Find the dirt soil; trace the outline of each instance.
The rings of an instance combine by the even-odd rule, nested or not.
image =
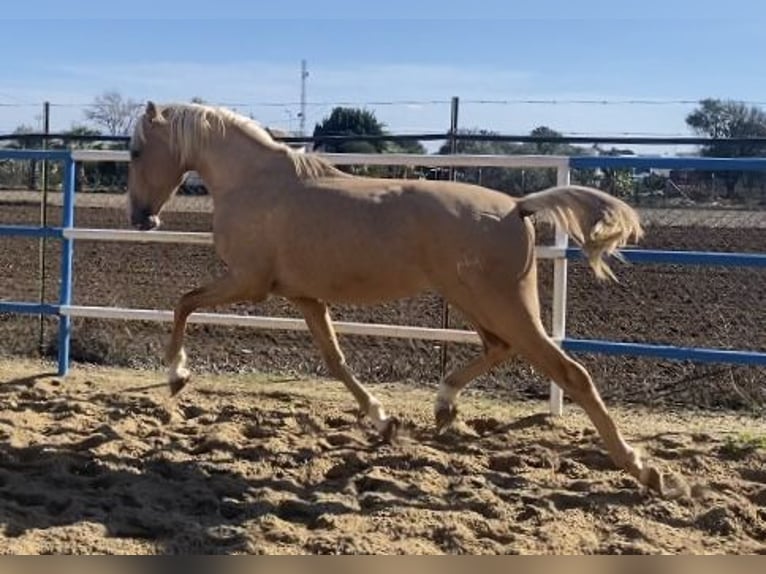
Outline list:
[[[410,554],[455,553],[493,554],[506,553],[766,553],[766,434],[760,420],[738,413],[705,413],[681,409],[613,408],[616,418],[628,436],[669,473],[680,473],[694,485],[693,497],[669,500],[642,491],[635,481],[613,468],[582,412],[571,406],[563,418],[549,419],[544,402],[498,400],[475,391],[462,398],[463,424],[441,438],[431,433],[431,393],[400,384],[376,384],[375,391],[387,407],[406,421],[400,441],[381,445],[366,422],[356,420],[352,399],[338,382],[248,375],[201,375],[176,399],[170,400],[157,372],[78,365],[64,382],[49,373],[55,366],[37,361],[0,361],[0,552],[11,554],[64,553],[405,553]]]

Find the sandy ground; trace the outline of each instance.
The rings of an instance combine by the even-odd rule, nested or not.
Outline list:
[[[642,491],[635,481],[613,467],[580,409],[568,405],[565,418],[550,419],[543,402],[506,402],[472,391],[463,397],[461,425],[439,439],[430,432],[433,391],[381,383],[372,387],[390,411],[406,421],[398,443],[380,444],[366,422],[357,420],[352,399],[338,382],[248,375],[200,375],[177,399],[169,400],[160,372],[77,366],[64,381],[54,376],[54,365],[34,361],[4,360],[0,363],[0,549],[5,553],[405,553],[410,554],[455,553],[766,553],[766,429],[762,421],[742,414],[714,414],[684,410],[612,409],[624,432],[666,471],[683,475],[694,486],[694,497],[669,500]]]

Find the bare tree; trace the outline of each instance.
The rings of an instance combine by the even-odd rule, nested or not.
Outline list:
[[[128,135],[141,109],[141,103],[129,98],[124,98],[118,91],[107,91],[95,98],[93,102],[83,111],[86,119],[103,128],[111,135]]]

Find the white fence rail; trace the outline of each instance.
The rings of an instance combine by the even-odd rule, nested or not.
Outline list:
[[[515,168],[537,168],[568,169],[568,158],[564,156],[529,155],[509,156],[485,155],[431,155],[409,154],[347,154],[317,153],[317,155],[336,165],[367,165],[416,167],[420,166],[441,167],[492,167]],[[130,162],[130,152],[116,150],[72,150],[72,158],[78,162]]]

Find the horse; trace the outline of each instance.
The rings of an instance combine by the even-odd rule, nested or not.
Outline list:
[[[644,234],[637,212],[624,202],[597,189],[574,185],[557,186],[520,197],[463,182],[362,177],[345,173],[314,153],[299,153],[272,138],[259,123],[220,106],[148,102],[131,135],[127,209],[133,226],[146,231],[160,226],[160,213],[187,171],[198,171],[208,186],[213,202],[213,236],[216,253],[228,268],[222,275],[182,295],[175,306],[172,330],[165,356],[171,396],[179,392],[190,379],[184,342],[187,319],[197,309],[244,301],[259,302],[272,295],[284,297],[299,309],[331,376],[343,382],[383,439],[393,439],[399,424],[348,367],[334,330],[327,304],[371,305],[434,290],[463,313],[483,342],[479,355],[446,375],[439,386],[434,405],[436,432],[443,432],[457,418],[457,397],[469,382],[513,356],[519,356],[558,384],[584,410],[598,432],[613,462],[651,491],[663,492],[663,474],[649,463],[624,439],[586,369],[561,349],[546,332],[540,319],[533,215],[548,217],[579,244],[597,278],[614,278],[606,259]]]

